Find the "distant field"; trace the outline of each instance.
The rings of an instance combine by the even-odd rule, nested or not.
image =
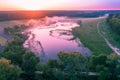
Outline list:
[[[98,54],[109,54],[113,52],[108,46],[104,40],[102,36],[99,35],[97,28],[97,24],[102,21],[104,20],[102,19],[96,19],[90,20],[92,19],[88,20],[90,19],[86,20],[83,20],[81,26],[77,28],[73,29],[73,34],[78,37],[79,37],[82,43],[92,51],[97,55]]]
[[[20,25],[25,24],[27,20],[14,20],[10,21],[4,21],[0,22],[0,27],[5,27],[3,28],[8,27],[14,27],[16,25]]]
[[[5,27],[3,28],[10,27],[15,27],[13,26],[22,24],[23,21],[22,20],[20,21],[6,21],[0,22],[0,27]],[[5,46],[7,43],[7,39],[1,36],[0,37],[0,44],[1,46]],[[0,34],[3,35],[4,34],[2,28],[0,28],[1,29],[0,32],[1,30]]]
[[[105,14],[111,12],[115,12],[113,11],[92,11],[94,10],[90,11],[91,10],[86,11],[74,10],[42,10],[38,11],[0,11],[0,21],[12,20],[16,20],[31,19],[37,19],[47,16],[51,17],[49,16],[53,17],[51,16],[61,16],[76,17],[96,17],[101,16]]]
[[[5,46],[7,43],[7,39],[1,36],[0,37],[0,44],[1,46]]]

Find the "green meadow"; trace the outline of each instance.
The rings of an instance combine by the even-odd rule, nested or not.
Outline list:
[[[92,19],[88,20],[90,19],[86,20],[82,20],[80,25],[81,26],[73,29],[73,34],[79,38],[83,44],[91,50],[95,55],[102,54],[109,54],[113,53],[113,52],[106,43],[104,39],[98,32],[97,26],[99,26],[99,28],[104,20],[105,19],[96,19],[90,20]],[[99,25],[98,25],[100,22],[101,24]]]

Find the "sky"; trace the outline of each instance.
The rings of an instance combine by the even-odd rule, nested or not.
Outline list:
[[[0,10],[120,10],[120,0],[0,0]]]

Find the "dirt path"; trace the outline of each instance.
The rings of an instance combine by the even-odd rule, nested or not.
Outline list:
[[[102,36],[109,47],[118,55],[120,55],[120,49],[115,46],[113,46],[105,36],[101,33],[99,28],[100,22],[97,24],[97,30],[100,36]]]

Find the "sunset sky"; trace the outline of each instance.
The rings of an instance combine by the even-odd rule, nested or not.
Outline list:
[[[119,10],[118,9],[120,10],[120,0],[0,0],[0,10],[101,10],[105,9],[103,10],[108,9],[106,10],[110,9],[109,10],[113,9],[117,10],[115,9]]]

